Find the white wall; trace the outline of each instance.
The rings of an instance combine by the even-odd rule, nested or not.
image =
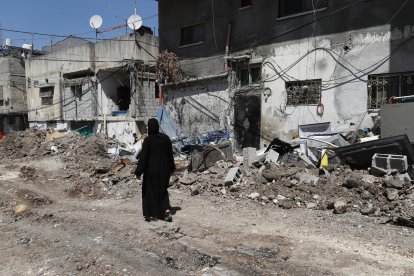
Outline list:
[[[359,128],[372,127],[373,123],[371,116],[376,114],[368,113],[368,75],[392,72],[414,71],[414,52],[408,47],[401,47],[393,51],[393,61],[398,60],[399,64],[390,64],[391,45],[393,41],[406,39],[411,36],[411,27],[406,27],[410,32],[398,30],[387,30],[387,25],[379,27],[323,37],[310,38],[286,43],[267,46],[257,49],[256,54],[260,56],[261,52],[270,54],[263,57],[270,57],[274,65],[283,69],[288,68],[302,57],[305,57],[291,68],[283,78],[293,80],[323,79],[323,88],[321,100],[325,108],[323,116],[319,117],[316,112],[317,105],[286,106],[286,96],[285,81],[281,78],[265,83],[265,87],[271,88],[272,94],[267,100],[263,96],[262,107],[262,131],[263,143],[277,137],[288,140],[298,134],[298,125],[325,122],[331,122],[333,131],[338,132],[345,132]],[[270,79],[276,73],[268,67],[264,67],[262,74],[263,80]],[[345,43],[349,46],[350,50],[346,52],[344,48]],[[310,50],[321,48],[307,55]],[[343,66],[333,59],[334,56]],[[329,82],[330,78],[335,81]],[[332,56],[329,51],[333,52]]]

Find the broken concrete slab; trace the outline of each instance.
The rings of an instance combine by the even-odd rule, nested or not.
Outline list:
[[[243,148],[243,164],[246,166],[251,166],[256,159],[257,158],[256,153],[256,148],[250,147],[246,147],[248,148]]]
[[[398,199],[399,195],[398,190],[393,188],[387,188],[385,192],[385,194],[387,198],[389,201],[393,201],[397,199]]]
[[[267,153],[265,160],[266,163],[277,163],[279,158],[279,153],[278,153],[272,149],[270,149]]]
[[[191,161],[189,166],[191,169],[191,171],[201,171],[206,169],[216,164],[217,161],[223,160],[225,161],[232,160],[233,156],[231,147],[231,143],[229,141],[225,141],[221,143],[216,145],[197,145],[191,153]]]

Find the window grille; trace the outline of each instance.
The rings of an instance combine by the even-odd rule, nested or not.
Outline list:
[[[321,89],[322,79],[314,79],[316,80],[294,81],[286,82],[287,101],[287,105],[294,105],[292,106],[300,105],[319,104],[321,97]]]

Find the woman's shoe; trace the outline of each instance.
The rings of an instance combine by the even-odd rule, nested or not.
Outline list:
[[[170,211],[168,211],[170,210],[166,211],[165,216],[165,221],[170,222],[172,222],[172,216]]]

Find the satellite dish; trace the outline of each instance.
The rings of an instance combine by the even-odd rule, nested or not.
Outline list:
[[[102,17],[98,15],[95,15],[90,18],[90,25],[93,29],[97,29],[101,27],[103,22],[103,21]]]
[[[142,25],[142,19],[139,15],[133,14],[135,15],[132,15],[128,18],[127,23],[130,29],[131,28],[133,30],[138,30]]]

